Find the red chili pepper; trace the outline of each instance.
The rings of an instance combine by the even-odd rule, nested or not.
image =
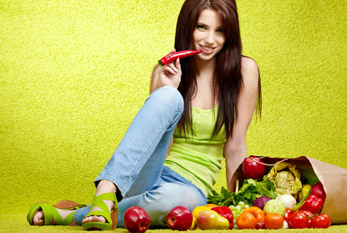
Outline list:
[[[174,52],[173,52],[165,56],[158,61],[158,62],[161,67],[165,65],[178,59],[179,58],[184,58],[186,57],[195,55],[203,51],[201,50],[182,50],[184,51]]]
[[[320,198],[312,194],[308,196],[305,202],[300,208],[299,210],[305,210],[309,211],[313,214],[319,214],[323,207],[324,203],[323,199]]]

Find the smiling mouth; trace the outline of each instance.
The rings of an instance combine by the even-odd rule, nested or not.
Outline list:
[[[206,46],[200,45],[200,47],[203,51],[205,53],[210,53],[214,51],[215,47]]]

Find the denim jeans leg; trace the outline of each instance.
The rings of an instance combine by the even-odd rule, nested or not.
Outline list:
[[[136,181],[137,189],[133,189],[133,194],[142,192],[152,187],[159,179],[170,141],[172,135],[177,123],[180,118],[183,111],[183,98],[175,87],[166,86],[156,90],[149,96],[131,124],[119,145],[111,158],[103,170],[95,180],[96,185],[102,179],[111,180],[117,186],[123,198],[125,196]],[[135,180],[141,174],[141,183]]]
[[[166,156],[165,156],[169,145],[175,128],[174,127],[168,131],[163,135],[162,139],[150,157],[144,165],[134,181],[134,182],[124,197],[124,198],[134,196],[142,193],[149,190],[157,183],[161,173]]]
[[[151,228],[160,227],[167,227],[165,218],[168,212],[173,208],[177,206],[183,206],[187,208],[191,211],[197,206],[204,206],[207,202],[205,195],[198,188],[182,177],[177,179],[177,177],[181,176],[166,167],[163,171],[161,178],[157,184],[152,187],[152,189],[138,195],[123,199],[119,204],[118,227],[124,227],[123,218],[124,212],[129,208],[133,206],[138,206],[144,209],[149,215],[151,219]]]
[[[193,186],[185,184],[173,182],[160,182],[150,190],[138,195],[123,199],[119,204],[119,210],[117,227],[124,227],[123,218],[124,213],[129,207],[138,206],[146,210],[146,212],[150,215],[151,221],[151,227],[166,227],[165,218],[168,211],[177,206],[183,206],[187,208],[191,211],[197,206],[202,206],[207,204],[206,197]],[[77,225],[82,225],[82,220],[89,212],[91,205],[90,205],[85,208],[80,209],[76,211],[74,218]]]
[[[89,206],[76,210],[74,217],[74,220],[77,225],[81,226],[82,224],[82,222],[85,217],[88,214],[91,207],[91,205],[87,205]]]

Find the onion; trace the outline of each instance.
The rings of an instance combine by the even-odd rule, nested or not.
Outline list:
[[[275,199],[278,200],[282,201],[285,205],[286,208],[292,209],[294,208],[296,204],[296,200],[295,199],[292,195],[288,194],[284,194],[279,196]]]
[[[257,198],[253,203],[252,205],[257,207],[263,209],[265,205],[268,201],[272,200],[272,198],[264,196]]]

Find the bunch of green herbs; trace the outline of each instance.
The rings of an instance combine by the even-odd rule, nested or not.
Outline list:
[[[243,201],[247,205],[252,206],[253,202],[258,198],[262,196],[269,197],[275,199],[278,195],[275,191],[276,188],[272,182],[263,180],[261,181],[257,181],[253,179],[245,179],[240,190],[235,193],[234,192],[230,192],[222,186],[220,194],[213,190],[212,189],[212,194],[208,196],[208,203],[212,203],[221,206],[229,206],[231,205],[236,206],[239,202]]]

